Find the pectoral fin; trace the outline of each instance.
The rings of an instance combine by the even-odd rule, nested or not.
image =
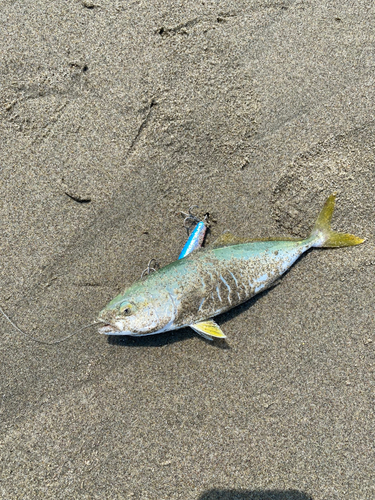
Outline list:
[[[218,325],[212,320],[203,321],[189,326],[194,330],[200,335],[205,338],[209,340],[213,340],[213,337],[218,338],[226,338],[226,335],[222,331]]]

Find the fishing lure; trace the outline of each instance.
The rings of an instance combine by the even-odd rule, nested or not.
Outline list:
[[[190,207],[188,214],[181,212],[182,214],[186,216],[184,220],[184,227],[186,227],[189,233],[190,226],[186,224],[191,223],[196,223],[196,225],[183,248],[178,258],[181,259],[185,257],[191,253],[195,250],[202,247],[205,238],[206,232],[209,226],[208,222],[208,218],[209,214],[207,212],[202,222],[197,216],[193,215],[191,211],[194,207]]]
[[[293,265],[296,260],[309,249],[315,247],[341,247],[361,244],[364,240],[350,234],[333,232],[330,227],[336,197],[333,193],[327,200],[319,215],[310,235],[304,239],[277,239],[255,240],[239,239],[229,233],[224,234],[210,247],[196,251],[174,262],[147,276],[145,280],[136,282],[121,294],[114,298],[99,314],[98,319],[103,325],[99,330],[101,334],[138,336],[151,335],[188,326],[207,339],[218,338],[225,338],[225,334],[212,318],[248,300],[256,294],[268,288]]]
[[[188,236],[191,229],[191,223],[196,224],[195,228],[190,235],[181,252],[178,258],[179,260],[183,258],[195,250],[202,247],[208,226],[208,212],[205,216],[203,221],[200,221],[197,217],[193,215],[191,211],[193,207],[189,207],[189,214],[182,212],[180,213],[186,216],[184,222],[184,226],[187,230]],[[143,271],[141,275],[141,279],[142,279],[151,273],[156,271],[160,267],[158,262],[153,257],[148,263],[147,268]]]

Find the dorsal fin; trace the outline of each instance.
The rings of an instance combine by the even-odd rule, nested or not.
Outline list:
[[[236,236],[229,232],[225,232],[216,239],[210,246],[212,248],[224,247],[227,246],[241,244],[254,242],[275,241],[301,241],[301,238],[285,237],[279,237],[257,238],[241,238]]]
[[[247,241],[246,239],[238,237],[229,232],[226,232],[222,234],[211,244],[212,248],[215,248],[225,246],[234,245],[244,243],[248,242]]]

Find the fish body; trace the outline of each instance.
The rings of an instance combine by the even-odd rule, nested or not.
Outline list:
[[[258,293],[268,288],[293,265],[300,256],[312,247],[356,245],[364,241],[354,236],[331,231],[329,226],[333,210],[335,198],[333,194],[327,201],[309,237],[304,239],[244,241],[225,233],[212,247],[198,250],[170,264],[151,274],[144,280],[137,281],[122,294],[114,298],[101,312],[98,319],[105,324],[99,331],[103,334],[140,336],[155,334],[188,326],[207,338],[226,337],[212,318],[245,302]]]

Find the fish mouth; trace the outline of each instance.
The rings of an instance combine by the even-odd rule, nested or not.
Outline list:
[[[110,335],[132,335],[132,332],[122,330],[121,328],[116,325],[111,324],[102,319],[99,318],[99,322],[104,324],[98,330],[99,334]]]
[[[109,324],[105,324],[105,325],[99,328],[98,331],[101,334],[111,335],[112,334],[116,334],[118,331],[116,328]]]
[[[116,336],[115,335],[119,336],[123,336],[142,337],[156,334],[161,333],[159,330],[154,332],[142,333],[129,331],[125,331],[118,327],[114,325],[112,325],[102,320],[98,320],[102,323],[104,323],[104,326],[100,327],[97,331],[101,334],[108,335]]]

